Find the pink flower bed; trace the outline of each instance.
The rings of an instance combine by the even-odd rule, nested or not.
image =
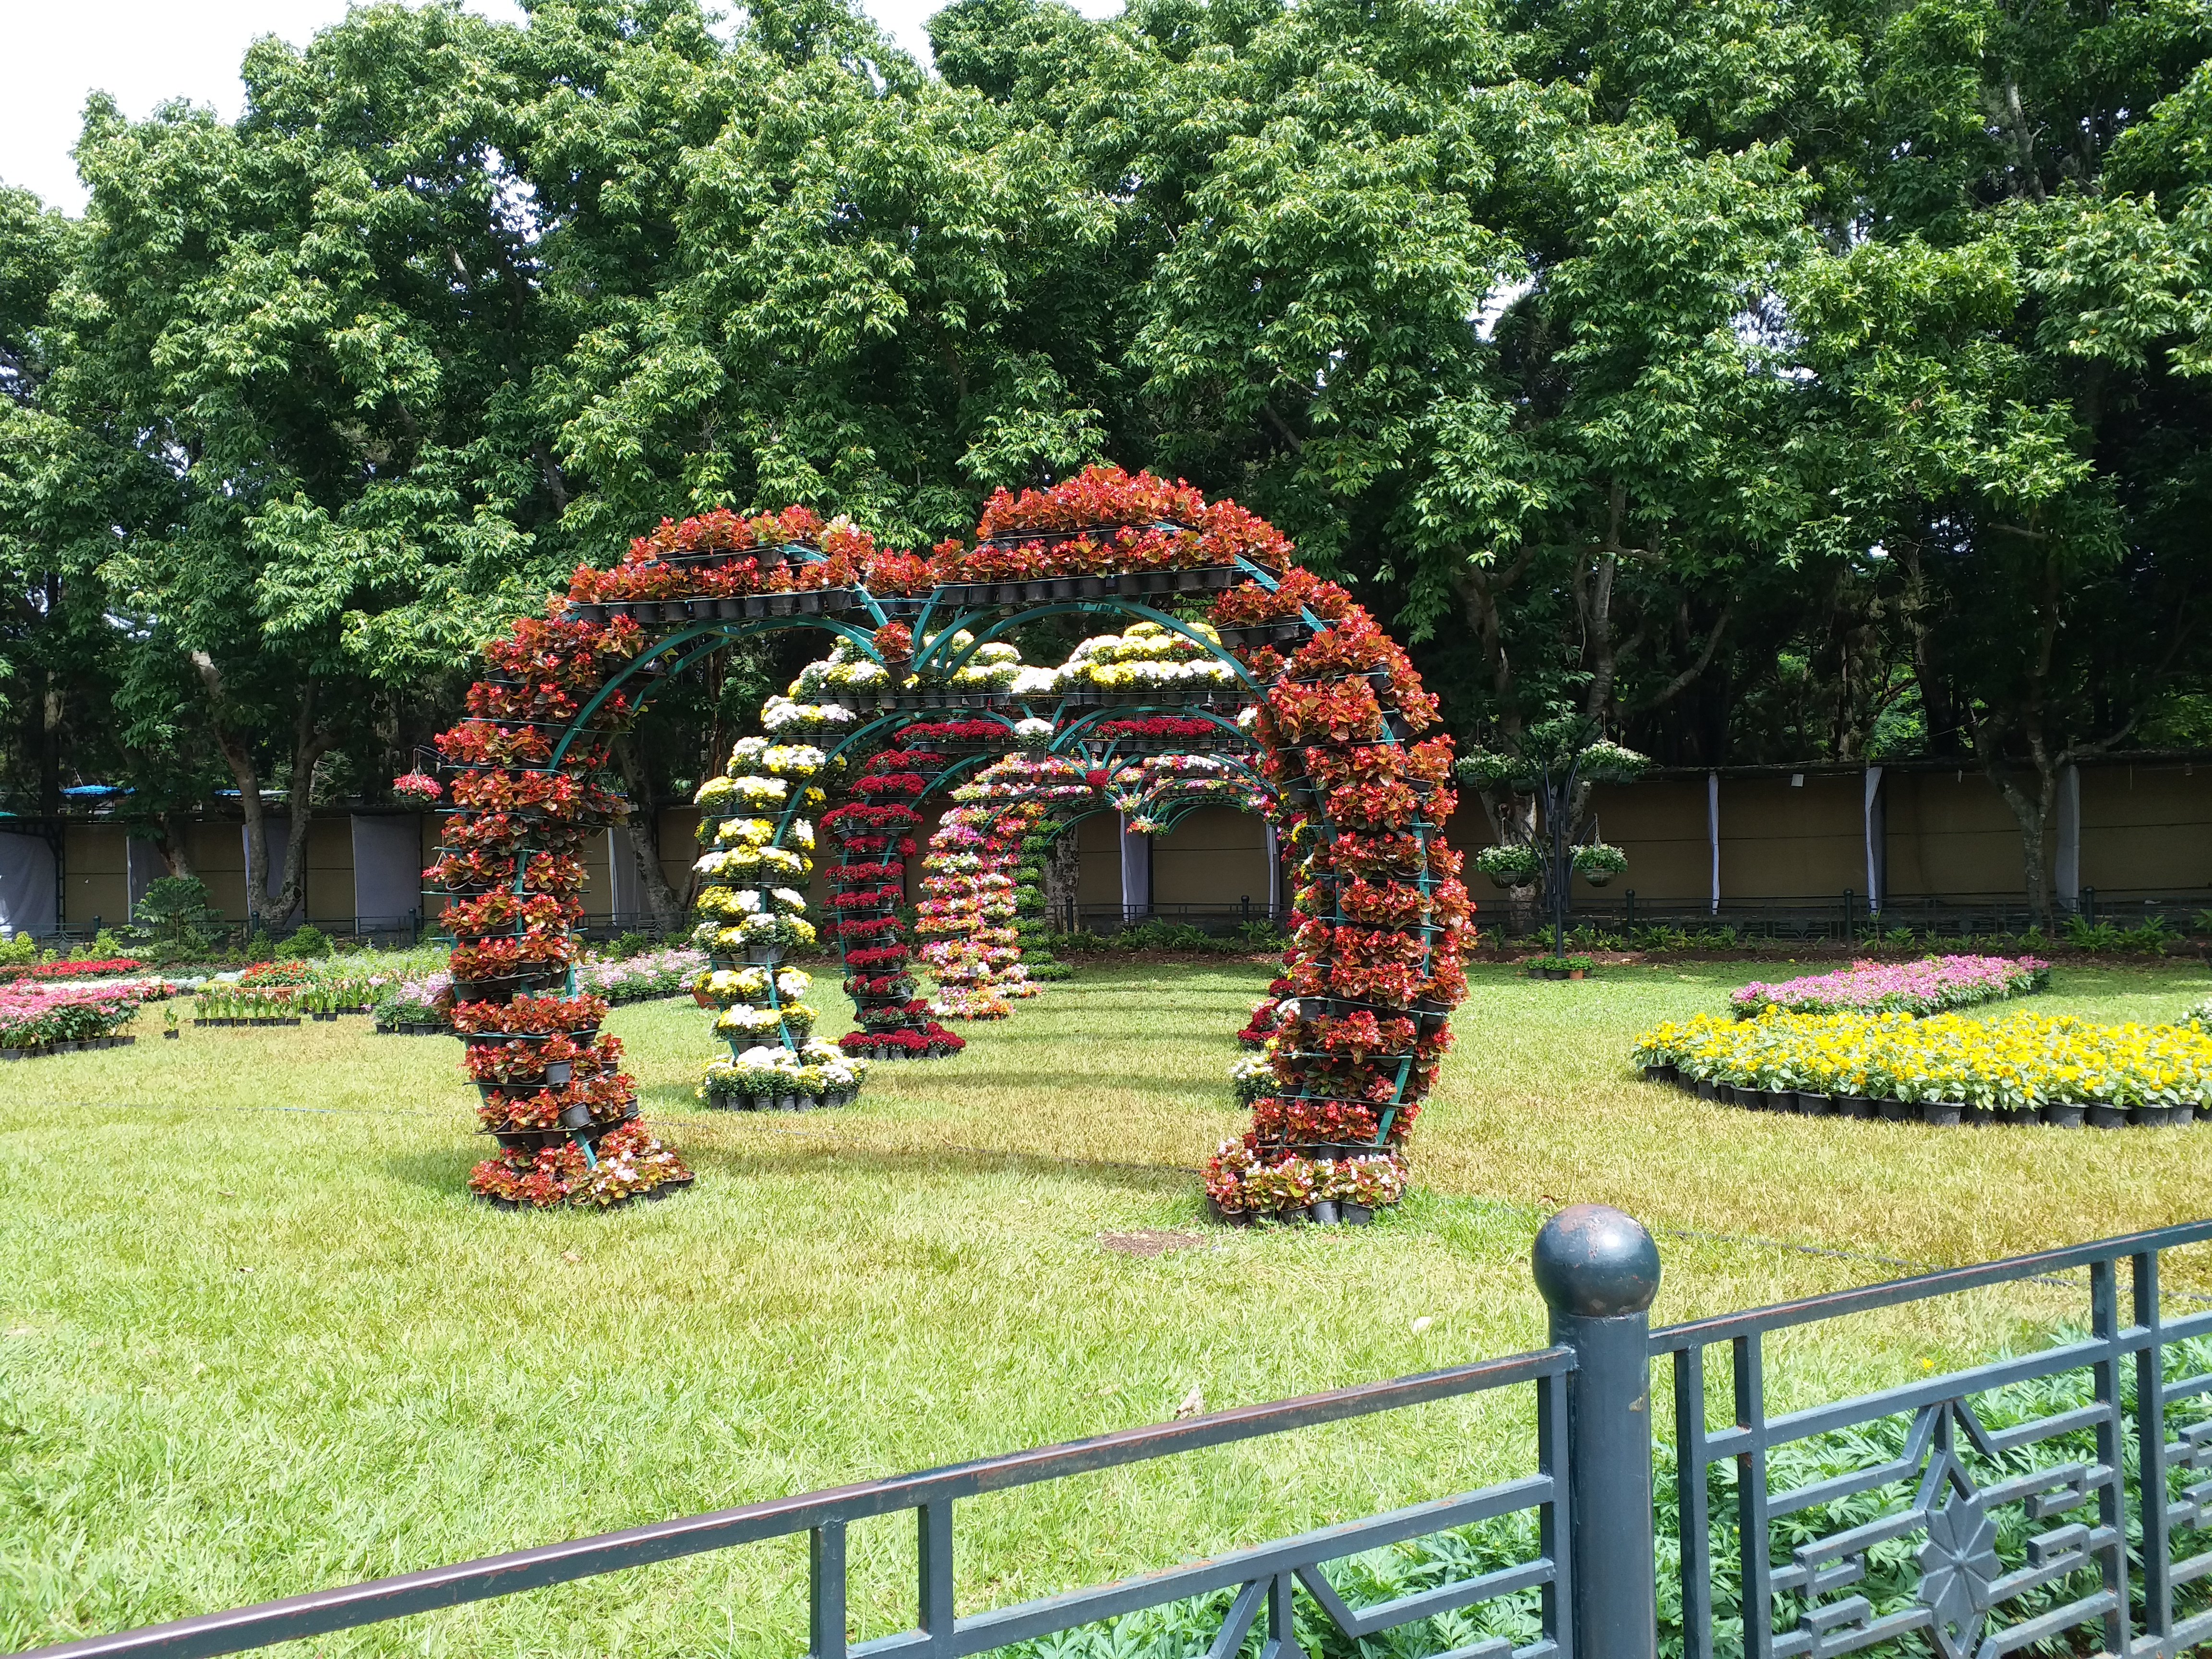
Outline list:
[[[0,987],[0,1049],[40,1048],[58,1042],[86,1041],[112,1035],[136,1012],[147,994],[143,986],[94,988],[78,985],[46,984],[22,978]]]
[[[1903,1012],[1918,1017],[2039,991],[2048,981],[2049,963],[2033,957],[1946,956],[1907,963],[1856,963],[1848,969],[1772,984],[1753,981],[1730,994],[1731,1006],[1738,1018],[1752,1018],[1771,1007],[1798,1013]]]

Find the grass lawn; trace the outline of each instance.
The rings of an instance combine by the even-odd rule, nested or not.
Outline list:
[[[1415,1133],[1416,1195],[1372,1230],[1225,1231],[1201,1224],[1193,1169],[1242,1120],[1224,1078],[1263,967],[1091,968],[943,1061],[878,1067],[859,1106],[796,1118],[700,1113],[689,1081],[710,1049],[700,1011],[673,1001],[617,1011],[647,1109],[701,1174],[690,1193],[610,1214],[497,1215],[461,1192],[478,1142],[452,1041],[371,1037],[365,1024],[190,1031],[173,1044],[143,1016],[136,1048],[9,1066],[0,1096],[0,1642],[13,1648],[1167,1417],[1194,1386],[1216,1407],[1540,1346],[1545,1320],[1525,1267],[1530,1238],[1556,1203],[1605,1200],[1658,1232],[1668,1273],[1656,1315],[1668,1321],[1893,1275],[1875,1256],[1954,1263],[2199,1216],[2212,1183],[2212,1132],[1961,1131],[1747,1114],[1640,1084],[1626,1064],[1630,1038],[1652,1019],[1717,1007],[1741,965],[1621,969],[1585,983],[1532,983],[1479,968],[1443,1085]],[[963,1612],[1466,1486],[1528,1467],[1529,1402],[1518,1394],[1431,1407],[963,1504],[957,1553]],[[803,1545],[731,1552],[323,1641],[320,1652],[788,1654],[805,1646]],[[1769,1347],[1772,1399],[1812,1401],[2029,1341],[2084,1304],[2071,1289],[2039,1287],[1796,1333]],[[2202,969],[2063,969],[2036,1006],[2113,1018],[2168,1015],[2212,988]],[[854,1531],[854,1626],[865,1638],[911,1621],[912,1529],[901,1516]],[[1151,1227],[1199,1232],[1200,1247],[1146,1259],[1103,1250],[1100,1233]],[[2211,1257],[2169,1264],[2170,1288],[2212,1295]]]

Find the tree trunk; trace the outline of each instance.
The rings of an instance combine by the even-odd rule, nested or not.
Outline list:
[[[1079,835],[1073,825],[1063,825],[1053,840],[1043,864],[1043,887],[1047,926],[1054,931],[1066,930],[1071,907],[1076,902],[1079,889],[1080,856]]]
[[[171,877],[192,878],[198,874],[190,854],[188,839],[189,827],[172,813],[165,811],[157,815],[149,826],[152,843]]]
[[[289,932],[305,920],[307,846],[312,818],[314,774],[334,738],[315,722],[316,688],[311,681],[302,687],[300,707],[295,722],[288,830],[283,876],[277,896],[270,906],[271,932]]]
[[[632,735],[625,732],[614,738],[612,747],[631,799],[631,810],[623,823],[623,831],[658,929],[665,936],[678,931],[684,919],[687,907],[666,878],[660,860],[658,818],[659,803],[652,790],[649,775]]]
[[[2033,798],[2016,781],[2002,752],[2005,726],[2002,718],[1992,714],[1975,723],[1972,734],[1976,757],[2016,820],[2021,839],[2024,886],[2033,927],[2047,932],[2051,921],[2051,890],[2045,854],[2045,835],[2056,803],[2059,769],[2039,740],[2030,738],[2030,755],[2038,787]]]

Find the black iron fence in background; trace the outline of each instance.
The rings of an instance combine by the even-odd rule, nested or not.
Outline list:
[[[1227,1594],[1226,1608],[1190,1649],[1189,1659],[1290,1659],[1299,1616],[1352,1644],[1394,1630],[1393,1652],[1445,1646],[1438,1659],[1654,1659],[1662,1635],[1686,1659],[1826,1659],[1886,1643],[1952,1659],[1994,1659],[2028,1647],[2167,1659],[2212,1637],[2212,1310],[2168,1316],[2161,1259],[2212,1238],[2208,1220],[1650,1330],[1661,1264],[1650,1235],[1618,1210],[1580,1205],[1551,1217],[1535,1241],[1533,1273],[1550,1310],[1550,1346],[1536,1352],[650,1525],[39,1650],[52,1659],[227,1654],[516,1594],[643,1565],[804,1533],[809,1538],[810,1659],[958,1659],[1133,1613]],[[984,1494],[1463,1395],[1530,1389],[1535,1431],[1522,1476],[1153,1572],[963,1615],[955,1605],[955,1506]],[[2083,1319],[2053,1346],[1841,1401],[1771,1411],[1767,1340],[1780,1331],[2027,1282],[2084,1292]],[[916,1613],[912,1629],[857,1644],[848,1641],[847,1531],[854,1522],[902,1510],[915,1517]],[[1327,1565],[1369,1551],[1523,1516],[1516,1560],[1462,1550],[1456,1570],[1372,1605],[1352,1606]],[[1653,1496],[1659,1470],[1671,1478],[1674,1547],[1661,1580]],[[1422,1643],[1421,1620],[1472,1613],[1477,1640]],[[1655,1437],[1656,1380],[1671,1398],[1672,1448]],[[1720,1377],[1728,1402],[1717,1413],[1708,1393]]]
[[[1633,890],[1575,894],[1569,927],[1609,934],[1628,943],[1656,933],[1733,936],[1735,941],[1811,942],[1896,941],[2018,938],[2035,927],[2029,907],[2018,896],[1890,896],[1879,910],[1869,910],[1863,894],[1847,889],[1832,899],[1774,898],[1725,899],[1720,903],[1643,899]],[[2085,887],[2073,902],[2057,902],[2045,936],[2062,942],[2081,927],[2096,932],[2100,942],[2118,944],[2113,935],[2148,932],[2180,938],[2212,933],[2212,889],[2183,892],[2110,892]],[[1478,880],[1474,884],[1480,927],[1511,932],[1510,897]],[[1543,931],[1549,923],[1532,915],[1527,931]]]

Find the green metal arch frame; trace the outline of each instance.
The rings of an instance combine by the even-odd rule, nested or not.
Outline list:
[[[662,684],[672,683],[714,652],[744,638],[797,629],[817,629],[852,641],[869,660],[884,661],[872,633],[832,615],[813,612],[780,617],[724,619],[691,623],[652,642],[601,684],[567,725],[551,755],[550,765],[558,769],[600,708],[625,685],[643,676],[657,682],[641,692],[634,706],[641,710]],[[939,600],[935,590],[919,603],[912,627],[928,641],[914,662],[917,672],[927,664],[949,678],[988,643],[1027,623],[1057,615],[1119,617],[1149,621],[1203,647],[1208,658],[1228,664],[1240,684],[1255,695],[1265,690],[1233,654],[1182,617],[1125,596],[1024,605],[976,630],[974,624],[992,612],[985,607],[962,611],[932,627]],[[1138,702],[1087,710],[1066,733],[1056,733],[1048,753],[1060,754],[1087,740],[1088,732],[1102,720],[1153,708],[1201,719],[1241,736],[1244,728],[1208,710]],[[926,710],[885,711],[840,741],[826,757],[842,760],[856,743]],[[779,816],[769,845],[781,849],[811,785],[801,785]],[[864,588],[854,587],[854,601],[878,627],[893,618],[889,609]],[[1246,576],[1272,592],[1279,589],[1280,579],[1247,559],[1236,561]],[[916,799],[925,799],[970,763],[997,758],[978,755],[945,769]],[[1318,634],[1329,626],[1302,606],[1300,623]],[[1170,822],[1170,827],[1201,804],[1249,810],[1236,803],[1192,803]],[[1402,749],[1406,742],[1386,724],[1381,741]],[[675,656],[660,673],[644,676],[647,662]],[[999,710],[977,709],[972,716],[1011,724]],[[968,645],[950,656],[953,637],[963,631],[971,634]],[[1053,711],[1055,726],[1068,707],[1063,699]],[[1395,1095],[1402,1097],[1406,1079],[1402,1065]],[[1395,1103],[1382,1119],[1383,1137],[1396,1110]],[[1430,832],[1416,827],[1414,839],[1425,845]],[[1070,826],[1102,805],[1062,821]],[[518,866],[515,890],[522,890],[525,871]],[[1419,880],[1425,889],[1431,884],[1425,871]]]

